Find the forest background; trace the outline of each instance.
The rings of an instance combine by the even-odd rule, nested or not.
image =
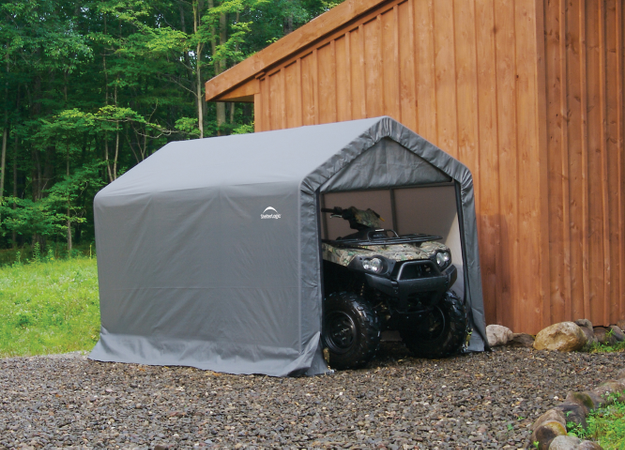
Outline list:
[[[254,131],[252,104],[205,103],[203,89],[205,82],[344,0],[107,0],[103,1],[53,0],[3,1],[0,5],[0,249],[23,249],[40,254],[71,255],[76,246],[94,243],[92,203],[96,192],[170,141]]]

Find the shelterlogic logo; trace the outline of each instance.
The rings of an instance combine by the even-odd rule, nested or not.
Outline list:
[[[261,219],[279,219],[282,217],[281,216],[276,209],[270,206],[269,206],[260,215]]]

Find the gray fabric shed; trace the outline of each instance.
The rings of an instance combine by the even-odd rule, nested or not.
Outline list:
[[[293,374],[319,374],[328,371],[320,349],[322,294],[320,238],[331,231],[318,211],[324,202],[371,200],[376,208],[389,209],[399,233],[423,231],[442,235],[454,253],[454,263],[460,267],[456,289],[470,306],[473,329],[469,350],[483,351],[486,341],[472,177],[464,165],[393,119],[383,117],[282,130],[170,143],[99,192],[94,201],[97,252],[100,290],[101,336],[89,358],[96,360],[162,365],[180,365],[231,373],[282,376]],[[434,230],[413,230],[414,226],[427,226],[432,215]],[[440,213],[425,214],[428,200]]]

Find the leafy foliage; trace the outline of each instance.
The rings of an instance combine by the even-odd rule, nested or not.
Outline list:
[[[0,248],[39,244],[44,254],[46,245],[65,242],[70,252],[73,244],[93,240],[92,199],[98,189],[150,155],[168,141],[253,131],[253,109],[247,104],[205,104],[203,83],[343,0],[6,0],[0,3],[0,127],[3,161],[0,173]]]
[[[597,441],[606,450],[615,450],[625,448],[625,402],[618,400],[618,397],[623,398],[625,391],[619,395],[614,403],[603,408],[590,412],[587,421],[588,425],[586,429],[576,424],[566,424],[570,435],[576,436],[581,439],[587,439]]]

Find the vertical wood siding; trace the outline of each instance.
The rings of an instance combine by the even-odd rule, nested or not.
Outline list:
[[[624,99],[623,89],[624,13],[622,0],[399,0],[382,2],[379,7],[273,67],[266,68],[255,101],[256,131],[390,115],[465,163],[474,173],[482,272],[487,322],[505,324],[514,330],[534,333],[548,324],[585,317],[597,324],[609,324],[625,317],[625,164],[623,155]]]
[[[548,224],[550,235],[550,295],[552,307],[550,320],[554,322],[572,317],[588,317],[593,323],[604,324],[612,323],[625,317],[625,233],[624,198],[625,186],[623,152],[623,122],[624,100],[623,55],[625,44],[623,37],[623,2],[619,0],[592,1],[588,0],[554,0],[544,3],[547,103],[549,209]]]

